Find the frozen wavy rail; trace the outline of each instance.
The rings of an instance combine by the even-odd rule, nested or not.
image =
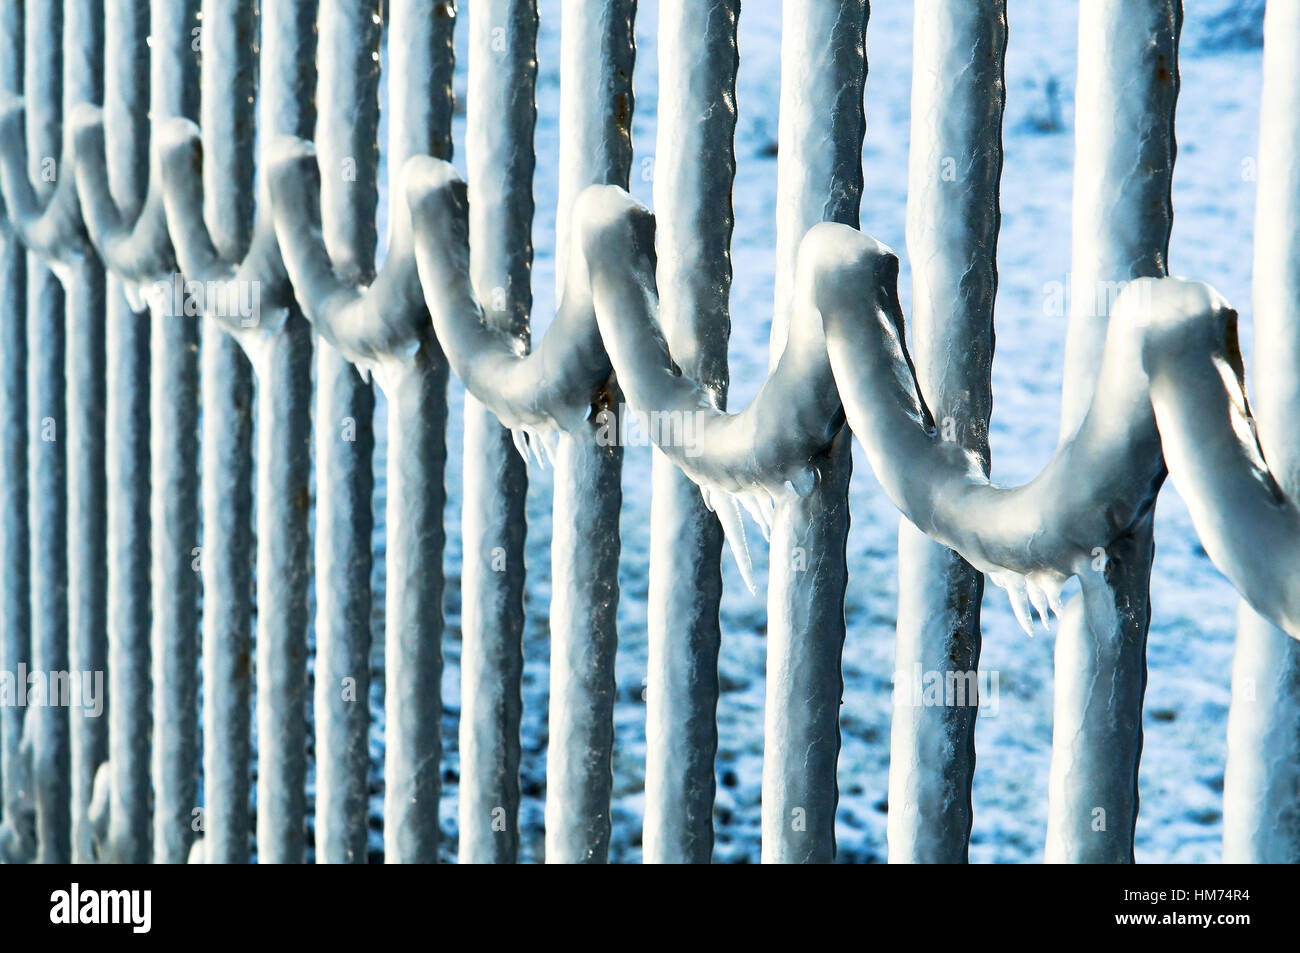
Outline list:
[[[566,0],[561,44],[555,319],[532,341],[539,12],[533,0],[246,0],[29,0],[0,11],[0,294],[10,317],[0,329],[0,563],[0,668],[107,670],[108,715],[0,706],[0,860],[17,861],[348,863],[381,851],[385,862],[433,862],[450,852],[438,809],[451,767],[442,750],[446,466],[462,466],[458,860],[509,864],[521,856],[521,770],[524,703],[524,597],[545,567],[525,566],[527,458],[553,465],[544,859],[603,863],[615,825],[619,627],[624,410],[654,422],[648,570],[644,860],[705,863],[713,858],[724,542],[751,591],[759,588],[745,522],[768,539],[761,859],[784,864],[835,860],[846,586],[853,437],[900,516],[896,667],[979,668],[983,578],[1004,588],[1024,629],[1059,615],[1046,860],[1123,863],[1133,860],[1154,506],[1169,467],[1211,555],[1243,593],[1225,790],[1225,857],[1294,860],[1299,610],[1285,572],[1295,561],[1297,465],[1281,424],[1297,395],[1296,285],[1298,58],[1284,40],[1300,29],[1294,5],[1270,4],[1257,242],[1258,422],[1247,406],[1232,309],[1208,284],[1168,276],[1181,5],[1173,0],[1098,0],[1080,6],[1071,265],[1075,286],[1125,288],[1101,308],[1070,313],[1060,445],[1037,478],[1013,488],[991,481],[989,440],[1008,26],[1004,0],[916,0],[906,233],[915,289],[909,341],[898,294],[899,257],[861,226],[869,10],[865,0],[786,0],[783,7],[769,374],[747,408],[728,410],[739,0],[659,0],[656,143],[634,152],[635,0]],[[924,709],[894,701],[887,844],[891,862],[966,861],[971,830],[975,705]],[[455,29],[468,14],[465,177],[453,168]],[[374,384],[387,400],[386,536],[374,540]],[[463,446],[447,448],[448,373],[467,387]],[[629,194],[638,159],[653,158],[653,214]],[[371,668],[373,610],[383,615],[382,677]],[[372,725],[371,680],[382,681],[381,724]],[[382,810],[370,756],[382,738]],[[387,582],[379,607],[370,580],[377,560]]]
[[[819,462],[845,418],[864,444],[882,485],[905,517],[1006,588],[1025,631],[1031,630],[1030,605],[1045,623],[1067,577],[1091,572],[1096,547],[1104,547],[1146,515],[1166,474],[1141,362],[1141,327],[1148,315],[1201,327],[1224,310],[1210,288],[1172,278],[1137,281],[1117,300],[1094,402],[1081,426],[1031,484],[1013,489],[992,484],[969,452],[943,439],[921,392],[903,338],[903,320],[897,297],[898,259],[889,248],[851,227],[816,225],[800,244],[795,317],[782,357],[749,407],[735,414],[712,407],[707,387],[681,372],[657,324],[653,215],[618,187],[593,187],[582,194],[576,216],[582,257],[570,285],[583,287],[561,305],[560,318],[538,350],[526,356],[485,327],[468,279],[467,209],[465,184],[449,164],[421,157],[408,166],[406,180],[416,226],[415,245],[433,321],[456,369],[509,426],[530,431],[563,430],[584,419],[604,361],[612,366],[635,413],[667,419],[698,413],[696,443],[689,448],[651,427],[650,438],[711,498],[718,500],[737,561],[749,560],[740,517],[742,506],[768,535],[775,507],[813,490]]]

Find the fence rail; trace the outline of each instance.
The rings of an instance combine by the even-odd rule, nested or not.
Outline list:
[[[916,289],[910,348],[897,292],[898,257],[859,229],[868,15],[866,0],[785,0],[782,17],[775,290],[768,377],[748,408],[726,409],[739,0],[660,0],[655,214],[631,199],[635,0],[564,0],[554,321],[531,340],[538,11],[535,0],[477,0],[468,11],[467,179],[451,166],[456,5],[448,0],[34,0],[0,10],[0,173],[5,215],[0,234],[0,520],[0,672],[107,672],[108,718],[61,706],[0,707],[0,860],[302,863],[312,814],[318,863],[367,860],[374,389],[388,402],[384,563],[384,860],[438,860],[448,378],[464,382],[462,630],[458,850],[462,863],[517,860],[527,458],[554,466],[545,860],[602,863],[610,847],[623,446],[604,437],[624,410],[671,425],[653,428],[644,852],[646,862],[707,862],[712,856],[723,542],[754,589],[746,516],[770,544],[762,811],[764,862],[834,860],[852,439],[901,514],[896,669],[978,669],[984,577],[1006,590],[1021,625],[1059,616],[1046,859],[1063,862],[1133,861],[1155,500],[1169,468],[1211,557],[1243,594],[1225,786],[1225,858],[1300,861],[1300,607],[1288,578],[1300,532],[1295,444],[1284,422],[1297,392],[1298,54],[1296,5],[1273,0],[1267,16],[1256,255],[1258,428],[1246,400],[1233,311],[1209,285],[1168,277],[1180,0],[1101,0],[1080,5],[1072,275],[1077,285],[1125,288],[1100,314],[1086,295],[1070,315],[1059,448],[1038,478],[1014,489],[990,482],[989,432],[1007,34],[1006,0],[916,0],[907,233]],[[976,708],[896,706],[892,718],[888,835],[891,862],[965,862],[969,850]],[[1060,593],[1073,576],[1082,593],[1063,606]]]

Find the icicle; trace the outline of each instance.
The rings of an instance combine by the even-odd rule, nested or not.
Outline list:
[[[722,524],[724,532],[743,579],[751,594],[757,594],[757,589],[753,574],[752,562],[743,525],[739,503],[735,497],[728,494],[724,505],[716,511]]]
[[[1032,577],[1026,576],[1025,583],[1028,599],[1036,611],[1040,621],[1045,629],[1050,632],[1051,628],[1048,616],[1049,611],[1046,593],[1035,581]]]
[[[549,430],[544,431],[525,425],[511,428],[511,435],[516,450],[525,463],[529,464],[535,461],[540,468],[545,469],[548,464],[553,468],[558,455],[559,433]]]
[[[1067,578],[1051,571],[1040,571],[1042,572],[1031,573],[1030,577],[1043,593],[1053,614],[1059,622],[1063,614],[1064,608],[1061,598],[1061,593]]]
[[[545,458],[554,470],[559,450],[560,433],[554,431],[546,430],[533,431],[530,439],[536,441],[540,446]]]
[[[1024,577],[1014,572],[1004,570],[988,572],[988,578],[1005,591],[1009,598],[1013,612],[1019,624],[1028,636],[1033,637],[1033,629]]]
[[[517,427],[510,430],[514,445],[517,452],[524,462],[526,466],[529,462],[529,453],[527,445],[526,436],[522,428]]]
[[[777,505],[777,501],[773,494],[761,487],[755,489],[756,504],[762,515],[765,528],[765,537],[770,542],[771,533],[775,523],[775,513]]]
[[[700,485],[700,491],[706,507],[717,515],[722,526],[724,533],[743,579],[751,594],[757,594],[757,588],[754,580],[752,561],[747,542],[740,510],[740,505],[736,497],[723,490]],[[715,493],[721,500],[715,498]]]
[[[542,450],[537,432],[528,428],[524,428],[527,439],[527,444],[535,461],[540,469],[545,469],[547,462]]]
[[[147,309],[155,298],[160,310],[164,309],[167,303],[164,299],[164,291],[157,285],[166,283],[151,283],[127,280],[122,280],[121,285],[129,306],[134,313],[141,313]]]
[[[767,500],[761,500],[757,492],[745,492],[735,496],[758,525],[765,541],[770,543],[771,531],[771,520],[764,506]]]

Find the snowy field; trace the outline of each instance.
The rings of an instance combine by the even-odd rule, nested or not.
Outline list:
[[[1048,461],[1057,439],[1065,319],[1052,314],[1046,289],[1068,276],[1077,5],[1069,0],[1010,0],[992,445],[994,479],[1025,483]],[[1236,595],[1200,549],[1183,503],[1167,483],[1158,505],[1137,846],[1138,861],[1213,862],[1220,857],[1222,787]],[[1245,351],[1249,360],[1250,254],[1260,80],[1262,0],[1188,0],[1182,45],[1171,265],[1173,273],[1210,281],[1242,312]],[[843,863],[884,860],[890,695],[896,603],[896,512],[878,488],[864,457],[855,451],[839,776],[838,849]],[[1053,634],[1023,635],[1001,590],[988,585],[984,602],[982,669],[999,673],[998,711],[978,718],[972,862],[1040,862],[1045,834],[1053,691]],[[780,6],[777,0],[746,0],[741,14],[730,407],[744,407],[766,374],[773,281]],[[759,538],[755,551],[760,594],[748,594],[728,553],[725,562],[715,862],[757,862],[764,682],[766,554]],[[639,862],[643,805],[649,449],[628,448],[625,465],[612,861]],[[902,255],[901,296],[907,313],[911,287],[904,239],[913,6],[905,0],[875,0],[869,25],[862,227]],[[545,783],[551,475],[530,470],[526,665],[524,679],[522,860],[542,860]],[[544,333],[553,309],[553,241],[557,177],[560,1],[543,0],[541,8],[534,333]],[[459,630],[461,389],[453,383],[449,453],[443,824],[446,860],[455,855]],[[642,0],[638,19],[633,192],[651,205],[651,183],[639,174],[655,140],[657,2]],[[382,677],[374,687],[372,853],[381,850]],[[384,431],[381,404],[376,457],[376,539],[382,553]],[[458,26],[458,96],[464,97],[466,23]],[[382,597],[376,592],[376,651],[382,651]],[[458,150],[464,142],[463,113],[456,131]]]

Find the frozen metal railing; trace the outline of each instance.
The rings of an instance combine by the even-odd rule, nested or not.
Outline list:
[[[1044,618],[1068,576],[1091,573],[1098,548],[1105,549],[1148,515],[1164,473],[1133,332],[1144,306],[1206,314],[1214,298],[1194,285],[1137,283],[1110,329],[1095,402],[1041,477],[1025,488],[1005,491],[989,485],[978,456],[939,439],[899,335],[901,322],[892,285],[898,264],[888,250],[850,229],[813,228],[801,246],[799,279],[784,293],[804,319],[791,325],[783,355],[753,406],[733,418],[712,407],[705,388],[680,370],[657,327],[652,222],[619,190],[588,191],[579,202],[585,281],[603,345],[635,412],[664,416],[704,411],[698,455],[659,441],[659,448],[719,502],[735,508],[737,498],[764,518],[763,505],[773,506],[777,517],[825,480],[839,412],[831,369],[847,414],[886,490],[912,522],[1006,586],[1025,622],[1030,601]],[[502,380],[488,356],[494,347],[503,361],[515,360],[483,330],[465,275],[468,250],[447,243],[446,234],[465,235],[463,193],[451,168],[427,163],[427,176],[415,182],[416,241],[426,293],[440,338],[465,345],[478,335],[480,349],[448,345],[455,370]],[[798,666],[782,666],[783,640],[769,666],[769,766],[793,737],[800,741],[799,762],[776,775],[775,785],[805,785],[799,809],[834,788],[834,727],[815,723],[817,707],[836,707],[839,687],[827,677],[800,684],[797,697],[779,697],[787,669],[808,678],[824,645],[797,644]],[[1156,45],[1136,98],[1124,104],[1166,134],[1142,139],[1160,163],[1143,186],[1160,196],[1095,240],[1085,232],[1080,254],[1100,259],[1094,270],[1109,277],[1107,256],[1145,249],[1124,261],[1162,261],[1167,237],[1172,105],[1170,68],[1162,75],[1157,64],[1166,49]],[[1088,800],[1122,822],[1113,835],[1048,851],[1054,859],[1131,859],[1136,761],[1136,746],[1109,772],[1099,766],[1057,791],[1061,829],[1076,823],[1068,807]],[[1080,741],[1057,756],[1100,756],[1140,715],[1140,698],[1125,694],[1090,707],[1085,686],[1082,709],[1097,720],[1074,727]],[[770,859],[828,859],[834,847],[828,831],[821,841],[784,832],[786,798],[765,798],[769,828],[764,848]],[[552,419],[527,402],[537,390],[525,384],[506,412],[523,425],[546,426]],[[570,302],[564,341],[589,336],[584,302]],[[1134,680],[1141,686],[1142,661],[1110,659],[1104,650],[1096,656]],[[809,769],[807,757],[820,744],[830,745],[827,770]],[[851,319],[863,301],[874,301],[879,326]],[[842,602],[820,585],[810,609]],[[796,29],[789,31],[798,63],[810,56]],[[1110,583],[1092,589],[1103,599],[1121,598]],[[1167,33],[1154,33],[1171,44],[1177,32],[1171,6]],[[798,94],[785,114],[799,130]],[[813,324],[818,313],[826,325],[826,344]],[[1118,188],[1120,183],[1102,175],[1098,188]],[[818,34],[823,36],[843,21],[832,18]],[[806,809],[799,820],[816,824],[816,813]],[[1067,684],[1078,675],[1073,667],[1060,673]],[[1103,647],[1112,641],[1098,628],[1096,637]],[[1098,816],[1089,808],[1082,824]],[[835,141],[823,133],[811,141]]]
[[[1294,41],[1300,26],[1300,5],[1271,1],[1266,10],[1253,278],[1255,412],[1246,397],[1244,364],[1237,340],[1236,313],[1223,304],[1211,321],[1190,322],[1177,315],[1162,315],[1147,328],[1143,356],[1171,477],[1186,503],[1208,555],[1241,592],[1228,724],[1228,753],[1224,784],[1224,862],[1300,862],[1300,642],[1300,590],[1295,581],[1300,530],[1300,447],[1290,415],[1300,406],[1300,327],[1295,320],[1300,301],[1300,61]]]
[[[86,241],[78,213],[71,130],[63,121],[75,103],[99,100],[103,56],[102,19],[93,0],[38,0],[26,6],[23,88],[28,105],[26,114],[12,102],[5,104],[0,124],[8,151],[2,174],[8,219],[27,248],[27,445],[31,574],[30,665],[37,672],[103,672],[106,648],[105,618],[104,377],[104,273]],[[107,749],[106,725],[83,708],[47,703],[31,710],[23,729],[30,734],[30,778],[35,807],[37,859],[44,862],[86,861],[92,853],[88,814],[95,770]]]
[[[630,198],[634,2],[573,0],[564,6],[556,320],[529,353],[537,15],[535,0],[484,0],[471,10],[467,183],[451,167],[452,2],[156,0],[150,5],[150,108],[142,95],[144,0],[35,0],[0,17],[5,92],[27,96],[27,117],[7,102],[0,291],[27,315],[0,332],[6,366],[0,474],[6,595],[0,661],[102,669],[108,611],[109,727],[54,707],[19,720],[0,710],[0,851],[7,860],[248,860],[251,691],[257,673],[257,859],[292,863],[305,858],[309,445],[316,470],[316,856],[323,863],[366,859],[371,515],[371,373],[389,398],[384,841],[389,862],[436,861],[439,851],[444,433],[448,368],[466,383],[460,860],[516,860],[526,453],[555,461],[546,860],[603,862],[609,847],[622,449],[599,436],[622,413],[693,416],[690,447],[654,428],[644,859],[705,862],[711,856],[722,536],[753,588],[742,510],[771,538],[763,807],[764,861],[833,860],[851,435],[903,516],[898,659],[977,665],[982,572],[1008,591],[1020,620],[1060,612],[1048,860],[1132,860],[1153,502],[1165,475],[1160,440],[1209,550],[1260,615],[1243,610],[1225,788],[1225,854],[1238,859],[1294,858],[1295,655],[1292,592],[1256,550],[1292,551],[1287,447],[1275,430],[1295,386],[1291,286],[1295,57],[1274,41],[1266,58],[1265,125],[1257,272],[1265,425],[1253,439],[1230,309],[1207,285],[1159,277],[1166,273],[1180,5],[1174,0],[1099,0],[1081,11],[1073,282],[1086,287],[1132,282],[1110,311],[1071,313],[1061,445],[1039,478],[1018,489],[990,484],[987,440],[1006,20],[1003,3],[918,2],[908,229],[918,304],[911,355],[905,344],[894,253],[858,230],[867,12],[865,0],[788,0],[783,8],[776,284],[769,379],[745,411],[725,412],[738,3],[662,0],[655,219]],[[973,711],[894,711],[889,839],[894,861],[965,860],[970,823]],[[388,242],[376,276],[379,66],[388,52]],[[198,815],[198,556],[202,560],[203,824]],[[34,187],[26,164],[54,155],[77,173]],[[250,583],[254,480],[257,502],[256,669]],[[203,288],[197,311],[158,291],[183,280]],[[1268,35],[1290,36],[1300,23],[1272,4]],[[1083,596],[1062,610],[1057,596],[1069,576],[1081,578]],[[62,410],[66,326],[67,497],[63,487]],[[143,553],[152,552],[152,637],[147,622]],[[107,269],[108,368],[97,312]],[[315,441],[308,436],[313,327],[315,332]],[[1210,421],[1209,453],[1190,445],[1190,426]],[[1235,518],[1257,530],[1249,547],[1226,527]],[[147,360],[151,446],[143,444]],[[150,306],[149,351],[136,310]],[[108,66],[101,115],[96,63]],[[13,237],[30,251],[24,274]]]
[[[105,337],[107,377],[105,394],[108,573],[108,694],[115,701],[109,710],[108,761],[97,774],[91,815],[94,826],[98,860],[144,863],[151,859],[150,814],[150,572],[149,321],[139,319],[128,298],[128,287],[119,273],[108,267]],[[116,158],[109,172],[111,199],[126,220],[134,222],[146,203],[150,168],[149,129],[150,65],[148,5],[130,0],[117,0],[105,6],[105,35],[116,39],[105,46],[104,145]]]
[[[613,743],[614,664],[618,594],[618,520],[622,447],[600,442],[602,411],[617,411],[622,399],[590,315],[590,298],[582,259],[569,248],[576,195],[591,183],[629,183],[634,3],[577,0],[566,7],[561,68],[561,174],[556,232],[557,316],[539,349],[529,354],[519,325],[512,336],[482,322],[482,309],[471,284],[465,186],[446,163],[417,158],[406,170],[421,281],[435,291],[425,295],[440,343],[468,391],[514,431],[521,455],[529,443],[540,462],[544,451],[556,469],[552,545],[551,667],[546,854],[550,862],[604,862],[608,852]],[[462,216],[442,217],[422,199],[444,184],[453,192],[439,191]],[[492,717],[486,706],[470,717]],[[519,15],[535,16],[528,5]]]
[[[308,534],[310,453],[310,333],[295,301],[279,253],[265,184],[254,208],[254,146],[248,104],[256,90],[258,128],[264,154],[273,135],[306,133],[314,118],[309,78],[314,64],[314,10],[311,5],[264,0],[256,13],[240,0],[205,0],[202,10],[202,185],[198,180],[200,132],[188,122],[175,119],[164,132],[164,185],[169,226],[185,276],[201,283],[204,297],[202,390],[203,402],[205,738],[220,739],[205,746],[205,839],[194,860],[244,860],[248,817],[250,606],[249,602],[251,418],[250,366],[256,380],[257,628],[256,636],[257,856],[264,863],[302,862],[305,854]],[[259,18],[263,33],[258,57],[256,35]],[[227,197],[232,182],[237,200]]]
[[[318,861],[363,863],[367,855],[368,807],[371,577],[373,391],[331,341],[328,326],[316,327],[315,460],[316,486],[316,634],[315,705],[317,765],[316,842]],[[320,196],[324,241],[337,277],[363,285],[374,281],[378,184],[378,57],[382,28],[376,4],[328,4],[321,11],[317,57],[329,56],[340,67],[317,79],[317,135],[321,165]],[[345,176],[350,161],[353,177]]]
[[[839,654],[843,639],[843,533],[847,531],[847,443],[822,462],[824,489],[810,486],[807,462],[796,459],[797,479],[807,495],[786,524],[778,513],[774,582],[770,595],[770,644],[767,784],[785,791],[765,798],[765,821],[774,858],[829,859],[833,855],[834,765],[838,748]],[[603,419],[599,411],[622,413],[622,407],[611,398],[592,408],[591,395],[602,386],[608,363],[592,311],[597,275],[603,276],[621,258],[587,248],[557,257],[559,270],[569,269],[557,319],[536,353],[521,356],[514,342],[488,328],[471,282],[467,191],[449,165],[424,160],[408,180],[415,216],[417,258],[433,322],[453,367],[471,391],[531,442],[544,442],[549,431],[560,429],[560,462],[574,432]],[[786,207],[778,221],[778,238],[785,246],[829,205],[831,216],[854,219],[861,186],[860,153],[863,121],[860,88],[866,69],[861,53],[866,11],[861,2],[844,5],[792,5],[788,63],[809,81],[793,86],[784,134],[791,140],[781,160],[788,191],[805,198]],[[574,645],[573,665],[552,663],[550,785],[559,770],[587,764],[588,776],[572,778],[579,788],[570,796],[566,787],[548,802],[548,859],[592,859],[606,849],[607,817],[600,832],[584,826],[608,806],[608,755],[582,755],[583,738],[573,750],[555,740],[570,741],[574,714],[595,709],[603,726],[610,691],[586,701],[600,687],[606,648]],[[674,841],[661,847],[666,852],[699,851],[712,835],[697,803],[688,803],[685,784],[712,785],[699,779],[705,763],[711,765],[714,741],[707,730],[702,739],[655,735],[662,722],[652,724],[647,767],[652,779],[662,776],[673,753],[691,762],[681,794],[652,810],[651,846],[660,851],[658,824],[672,825]],[[691,106],[669,114],[666,142],[691,125],[734,85],[734,58],[725,54],[691,93]],[[706,643],[704,658],[694,658],[701,686],[684,690],[687,706],[656,717],[685,726],[703,704],[710,712],[716,700],[716,660],[710,662]],[[751,443],[732,444],[733,454],[753,453],[771,461],[771,471],[758,471],[780,488],[786,477],[771,474],[788,464],[782,439],[772,448],[761,439],[774,436],[786,414],[768,404],[769,417]],[[762,512],[745,483],[731,482],[718,495],[748,582],[748,557],[739,530],[739,505],[731,492]],[[734,12],[713,9],[718,20],[698,40],[698,26],[680,38],[685,56],[699,43],[734,47]],[[717,180],[702,177],[701,186],[683,190],[677,224],[687,227],[704,212]],[[692,391],[687,414],[720,404],[719,344],[714,340],[712,366],[704,365],[711,391]],[[699,608],[682,606],[672,623],[707,636],[717,606],[707,596]],[[581,535],[570,538],[558,497],[552,560],[585,547]],[[557,832],[555,821],[592,833],[599,850],[577,851],[574,838]],[[720,176],[729,181],[732,122],[723,111],[724,142],[711,143],[723,151]],[[837,100],[833,92],[857,82],[858,96],[839,97],[840,106],[825,115],[820,105]],[[725,261],[729,222],[707,252]],[[594,206],[585,196],[572,214],[579,227]],[[823,427],[830,436],[837,430],[833,397]],[[611,546],[612,520],[593,532]],[[561,577],[552,583],[560,607],[567,608]],[[826,70],[806,70],[802,65],[809,59],[825,60]],[[613,76],[596,87],[617,92],[619,80]],[[775,323],[776,350],[783,348],[783,328]],[[567,694],[578,669],[580,695]],[[559,235],[566,233],[563,188]],[[726,333],[714,318],[708,334]],[[857,50],[858,57],[834,55],[842,49]],[[601,36],[600,29],[586,28],[581,36]],[[629,402],[637,411],[649,405],[632,398]],[[705,10],[691,4],[697,23]],[[557,623],[553,606],[552,631],[554,648]],[[791,294],[778,281],[778,296]],[[667,690],[652,682],[649,693]],[[567,58],[564,70],[579,71]],[[566,36],[566,52],[577,45]],[[600,61],[586,54],[579,63]],[[667,556],[655,571],[666,571]],[[838,40],[826,45],[828,31]],[[673,281],[671,262],[664,274]]]
[[[152,855],[154,862],[178,863],[186,860],[197,803],[198,717],[198,576],[192,565],[198,552],[198,338],[196,325],[178,314],[170,296],[150,293],[156,286],[170,285],[177,268],[163,208],[158,130],[170,116],[197,116],[197,0],[150,5],[149,104],[146,114],[138,79],[142,52],[116,51],[105,92],[107,125],[88,100],[70,115],[73,123],[81,214],[90,238],[122,295],[110,297],[111,349],[123,359],[114,370],[117,386],[108,395],[110,419],[123,425],[110,431],[109,475],[116,498],[111,512],[114,552],[129,552],[135,561],[148,549],[152,615],[147,647],[140,627],[144,620],[142,566],[128,562],[112,570],[111,589],[117,608],[111,638],[109,690],[122,693],[112,710],[108,761],[96,780],[95,823],[99,854],[106,860],[132,861]],[[149,537],[143,540],[139,471],[144,443],[140,415],[148,387]],[[141,25],[143,4],[113,4],[109,22]],[[147,123],[151,142],[146,189],[141,177],[138,133]],[[152,831],[145,828],[148,806],[141,804],[152,774]],[[140,312],[148,312],[148,342],[144,338]],[[151,742],[151,769],[141,763]],[[152,683],[152,719],[146,693]],[[147,372],[141,358],[148,347]]]
[[[337,268],[325,239],[326,230],[348,232],[347,215],[374,213],[349,205],[336,183],[326,192],[326,180],[341,177],[347,157],[333,151],[348,140],[346,126],[357,116],[375,116],[373,106],[358,101],[352,80],[321,70],[341,84],[328,92],[318,131],[319,150],[303,140],[279,140],[269,171],[277,231],[298,299],[317,330],[360,372],[374,377],[388,399],[385,644],[385,858],[387,862],[436,862],[438,855],[440,790],[444,476],[447,368],[420,296],[411,245],[409,214],[400,201],[390,202],[388,250],[384,266],[369,288],[359,283],[346,250]],[[390,9],[388,56],[388,167],[392,193],[400,196],[405,161],[415,155],[450,156],[453,3],[411,0]],[[347,0],[332,0],[321,5],[321,50],[355,63],[358,44],[379,35],[358,22]],[[375,163],[355,164],[358,175],[376,175]],[[330,221],[323,216],[326,198],[332,199]]]

